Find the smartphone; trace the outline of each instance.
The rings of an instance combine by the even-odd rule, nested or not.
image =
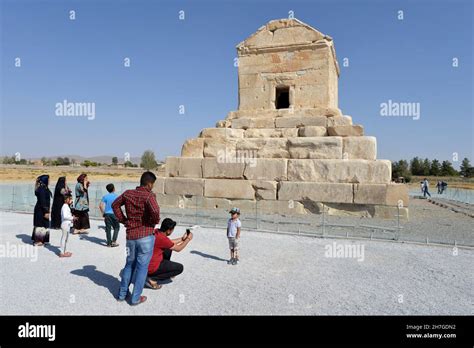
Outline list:
[[[186,230],[186,235],[188,236],[190,232],[191,232],[189,228],[187,229]]]

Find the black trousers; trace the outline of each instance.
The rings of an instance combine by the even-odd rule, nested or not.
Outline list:
[[[158,269],[153,273],[147,276],[156,281],[157,280],[165,280],[178,275],[182,273],[184,268],[182,264],[175,262],[170,260],[172,252],[169,248],[163,251],[163,259],[160,264]]]
[[[120,229],[120,225],[118,220],[115,216],[114,214],[104,214],[105,228],[106,233],[107,245],[117,241],[118,234]],[[112,228],[114,230],[113,237],[111,236],[111,232]]]

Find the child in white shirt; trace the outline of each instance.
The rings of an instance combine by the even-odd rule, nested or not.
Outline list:
[[[229,244],[230,254],[230,259],[227,264],[236,265],[239,263],[239,244],[241,229],[241,222],[239,218],[240,214],[240,208],[233,208],[229,213],[231,214],[231,218],[228,220],[227,233],[228,240]]]
[[[61,209],[61,227],[62,233],[60,245],[60,252],[59,257],[68,257],[72,256],[72,253],[67,251],[66,250],[67,243],[69,234],[73,225],[73,216],[71,212],[70,206],[72,203],[72,197],[69,193],[64,196],[64,203]]]

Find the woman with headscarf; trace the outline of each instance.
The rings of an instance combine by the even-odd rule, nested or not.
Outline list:
[[[37,178],[35,185],[35,194],[37,198],[37,202],[34,209],[34,227],[32,237],[33,242],[34,240],[34,245],[41,246],[49,242],[49,229],[50,207],[50,202],[52,194],[48,187],[49,181],[49,175],[42,175]]]
[[[61,211],[64,201],[64,197],[72,192],[67,185],[65,176],[59,178],[56,184],[54,192],[53,203],[51,213],[51,229],[61,229]]]
[[[74,234],[88,233],[86,230],[90,228],[89,215],[88,216],[89,208],[89,201],[88,190],[90,183],[88,179],[87,174],[81,174],[77,179],[77,183],[75,187],[75,195],[74,216],[78,217],[74,221]]]

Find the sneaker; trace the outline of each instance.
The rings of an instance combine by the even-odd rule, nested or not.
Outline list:
[[[235,263],[233,264],[238,265],[239,263],[239,259],[235,259]]]
[[[233,258],[232,258],[228,260],[227,263],[228,264],[233,264],[234,260]]]
[[[237,265],[237,262],[239,262],[235,259],[232,260],[232,265]]]

